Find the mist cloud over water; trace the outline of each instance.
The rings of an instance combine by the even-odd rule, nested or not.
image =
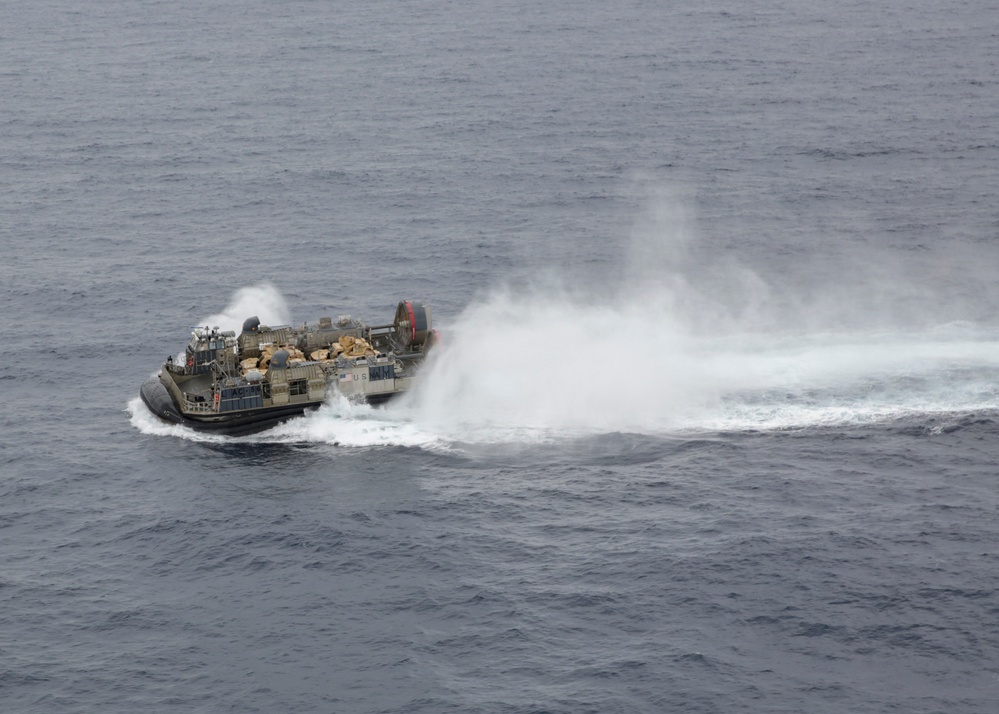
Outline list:
[[[971,324],[953,324],[928,332],[839,332],[808,334],[722,333],[715,335],[694,334],[681,322],[662,315],[669,300],[651,298],[594,306],[547,294],[512,295],[503,291],[470,308],[456,325],[450,346],[430,364],[412,402],[416,422],[461,438],[496,438],[524,432],[539,434],[626,431],[653,433],[694,430],[788,428],[876,421],[923,413],[995,409],[999,401],[999,338]]]
[[[519,436],[616,431],[662,432],[710,429],[787,428],[876,421],[923,413],[995,409],[999,404],[999,332],[960,318],[948,320],[946,297],[912,283],[896,265],[843,271],[841,275],[793,273],[779,281],[761,274],[732,256],[713,254],[698,244],[695,219],[676,196],[660,192],[633,232],[623,271],[603,284],[572,285],[549,274],[533,283],[498,287],[469,306],[448,332],[448,348],[432,361],[409,405],[417,422],[459,438],[505,439]]]
[[[290,313],[285,300],[279,289],[271,283],[266,281],[254,285],[242,287],[236,291],[223,311],[203,319],[200,324],[212,327],[219,327],[223,330],[232,330],[239,333],[245,320],[253,315],[259,317],[261,324],[273,326],[288,324],[290,320]]]

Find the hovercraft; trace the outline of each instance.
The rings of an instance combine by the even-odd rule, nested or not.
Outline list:
[[[157,376],[145,381],[140,390],[141,398],[152,413],[165,422],[182,425],[201,431],[227,435],[243,435],[259,432],[318,407],[335,393],[353,401],[380,404],[412,388],[419,366],[439,337],[432,327],[430,307],[407,299],[399,303],[392,324],[370,326],[347,315],[337,318],[321,317],[316,324],[300,327],[262,325],[257,317],[247,318],[239,335],[210,326],[195,328],[181,359],[168,358]]]

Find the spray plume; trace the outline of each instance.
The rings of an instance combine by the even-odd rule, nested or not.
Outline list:
[[[912,315],[939,300],[916,303],[910,284],[889,281],[885,273],[871,290],[854,283],[849,301],[840,288],[826,292],[807,277],[799,283],[808,287],[796,295],[790,278],[776,285],[732,258],[716,260],[695,241],[694,220],[674,194],[659,192],[634,231],[624,274],[616,284],[569,289],[557,281],[497,289],[469,306],[452,327],[447,350],[427,367],[424,380],[408,404],[417,423],[460,440],[499,440],[612,431],[655,433],[695,430],[787,428],[885,420],[917,414],[988,409],[999,407],[999,346],[995,332],[964,321],[928,328],[884,323],[885,311],[874,311],[862,298],[875,294],[883,306],[896,294]]]
[[[238,289],[222,312],[205,318],[200,324],[212,327],[219,327],[223,330],[232,330],[238,333],[247,318],[255,315],[260,318],[262,324],[275,325],[287,324],[290,319],[285,299],[274,285],[268,282],[263,282]]]

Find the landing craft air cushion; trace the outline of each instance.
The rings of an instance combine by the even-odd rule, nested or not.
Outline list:
[[[355,401],[379,404],[413,387],[417,369],[439,337],[432,328],[430,307],[406,300],[399,303],[393,324],[371,327],[349,316],[320,318],[316,325],[299,328],[261,325],[257,317],[247,318],[238,337],[234,331],[220,331],[218,327],[195,327],[181,360],[167,359],[157,376],[145,381],[140,390],[142,400],[154,415],[166,422],[216,434],[243,435],[262,431],[320,406],[334,393]]]

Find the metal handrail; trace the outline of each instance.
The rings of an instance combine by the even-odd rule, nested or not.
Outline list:
[[[216,411],[212,401],[196,402],[190,400],[185,397],[185,411],[200,413],[213,413]]]

